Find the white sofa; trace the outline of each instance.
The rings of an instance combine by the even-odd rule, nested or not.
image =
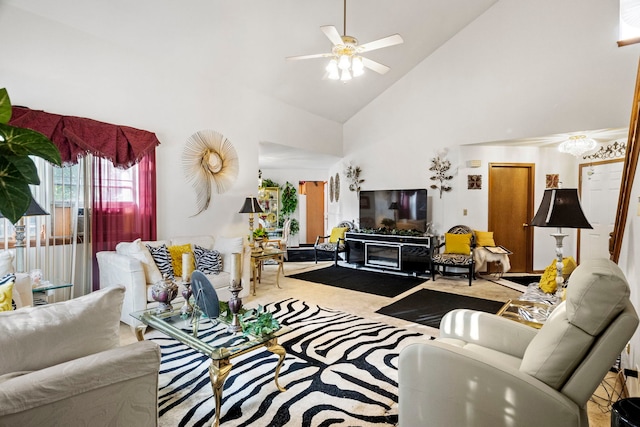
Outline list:
[[[557,307],[539,330],[497,315],[469,310],[455,310],[446,314],[441,322],[439,339],[404,347],[399,356],[399,426],[520,426],[585,427],[589,425],[586,404],[637,328],[638,316],[629,299],[629,286],[618,266],[607,259],[587,260],[573,272],[567,288],[567,299]]]
[[[120,312],[125,291],[123,287],[113,287],[67,301],[0,313],[0,426],[125,426],[152,427],[158,424],[157,400],[160,359],[159,347],[154,342],[144,341],[119,347]]]
[[[124,286],[126,290],[121,318],[121,321],[133,327],[142,326],[141,322],[131,317],[130,313],[153,307],[158,304],[151,298],[151,286],[161,277],[149,252],[146,248],[146,244],[156,247],[164,244],[168,247],[189,244],[219,251],[222,257],[222,270],[218,275],[208,273],[207,277],[211,282],[217,293],[220,301],[228,301],[232,295],[228,289],[231,277],[231,253],[242,253],[242,290],[238,296],[243,297],[249,295],[250,281],[250,248],[244,245],[243,237],[220,237],[216,239],[212,236],[204,236],[188,236],[148,242],[135,241],[119,243],[116,247],[116,251],[101,251],[96,254],[99,268],[100,287]],[[177,303],[184,301],[180,293],[172,302]]]

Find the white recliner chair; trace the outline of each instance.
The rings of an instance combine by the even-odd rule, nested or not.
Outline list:
[[[589,425],[586,403],[623,350],[638,326],[638,316],[629,299],[629,286],[619,267],[608,259],[586,261],[574,271],[569,280],[566,300],[555,309],[542,328],[538,330],[496,315],[468,310],[455,310],[446,314],[441,323],[439,338],[406,347],[399,355],[399,425],[403,427],[426,426],[532,426],[585,427]]]

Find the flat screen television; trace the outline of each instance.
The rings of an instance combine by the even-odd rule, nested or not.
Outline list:
[[[359,228],[364,229],[377,229],[382,228],[404,230],[414,230],[425,232],[427,228],[427,189],[409,189],[407,190],[383,190],[361,191],[359,203]]]

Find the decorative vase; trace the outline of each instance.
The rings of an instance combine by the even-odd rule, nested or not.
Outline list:
[[[156,309],[156,312],[160,313],[173,310],[171,302],[178,294],[178,285],[166,276],[162,279],[154,284],[151,289],[152,298],[160,304]]]

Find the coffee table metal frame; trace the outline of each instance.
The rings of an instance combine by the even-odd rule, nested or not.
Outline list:
[[[149,326],[173,338],[195,350],[207,356],[212,360],[209,369],[209,374],[215,399],[215,418],[213,426],[219,427],[220,409],[224,383],[232,368],[231,359],[252,351],[265,347],[270,352],[279,356],[279,360],[275,368],[274,378],[276,387],[282,392],[287,390],[278,384],[279,372],[287,351],[277,342],[277,338],[290,330],[286,326],[272,334],[259,337],[247,335],[244,341],[232,346],[216,346],[206,342],[198,337],[198,321],[193,322],[193,329],[191,334],[177,325],[188,325],[190,320],[181,315],[180,306],[176,305],[172,311],[158,313],[155,308],[132,313],[131,316],[141,321],[144,325],[137,326],[135,330],[136,336],[139,341],[144,340],[144,330]],[[215,328],[220,328],[221,333],[227,333],[230,339],[244,337],[240,334],[234,334],[227,331],[228,324],[220,317],[216,322]]]

